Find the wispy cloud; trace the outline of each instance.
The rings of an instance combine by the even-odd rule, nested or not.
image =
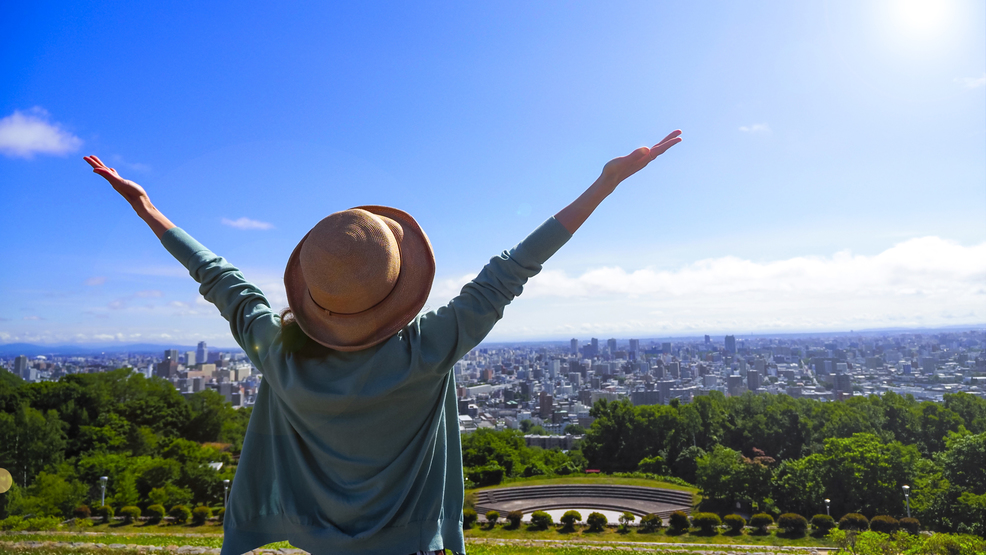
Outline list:
[[[23,316],[23,320],[28,321],[39,321],[44,319],[40,317],[35,315],[34,315]]]
[[[109,158],[113,166],[141,172],[147,172],[152,169],[149,165],[137,162],[132,162],[126,161],[123,157],[118,154],[114,154]]]
[[[274,228],[272,224],[265,222],[250,219],[246,217],[242,217],[236,220],[232,220],[225,218],[221,219],[222,224],[242,230],[268,230]]]
[[[743,132],[752,133],[768,133],[772,131],[767,123],[758,123],[747,126],[743,126],[739,127],[739,131]]]
[[[94,276],[85,280],[85,286],[98,286],[103,284],[106,282],[106,278],[102,276]]]
[[[36,153],[61,155],[75,151],[84,143],[81,139],[62,129],[59,124],[49,122],[48,113],[39,107],[35,107],[25,112],[15,110],[11,115],[0,119],[0,153],[11,157],[32,158]]]
[[[981,77],[977,78],[966,77],[953,79],[955,82],[965,86],[967,88],[971,89],[986,86],[986,72]]]
[[[845,250],[829,256],[799,257],[773,261],[757,261],[728,257],[701,260],[673,269],[605,267],[591,269],[574,276],[558,270],[545,270],[529,282],[522,295],[494,331],[493,338],[545,337],[579,333],[650,334],[724,330],[755,331],[806,331],[820,329],[857,329],[872,327],[978,324],[986,321],[986,243],[967,247],[938,237],[923,237],[905,241],[874,255],[857,255]],[[447,303],[474,274],[436,281],[428,304],[433,308]]]

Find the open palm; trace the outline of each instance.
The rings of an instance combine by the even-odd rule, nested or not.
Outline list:
[[[120,177],[115,168],[109,168],[96,156],[87,156],[83,159],[93,167],[93,171],[106,179],[118,193],[122,195],[130,204],[133,204],[141,198],[147,196],[146,191],[139,185],[132,181]]]
[[[675,130],[668,135],[660,142],[652,147],[641,147],[625,156],[613,159],[605,165],[602,174],[603,180],[614,189],[621,182],[645,167],[658,156],[666,151],[681,141],[681,130]]]

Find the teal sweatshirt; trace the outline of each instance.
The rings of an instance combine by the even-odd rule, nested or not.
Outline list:
[[[163,234],[161,242],[200,285],[200,293],[217,307],[229,324],[233,336],[263,376],[245,438],[225,517],[223,555],[239,555],[266,544],[283,540],[312,553],[397,555],[443,548],[465,553],[462,529],[463,474],[453,365],[488,334],[509,302],[521,292],[526,280],[540,272],[543,263],[571,237],[565,228],[552,217],[517,246],[495,258],[448,305],[418,316],[395,335],[375,346],[352,353],[317,348],[301,354],[288,352],[281,343],[281,322],[262,292],[227,261],[211,252],[178,227]]]

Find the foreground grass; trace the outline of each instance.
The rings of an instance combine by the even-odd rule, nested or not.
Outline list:
[[[656,532],[644,532],[631,528],[629,532],[622,533],[615,528],[606,527],[602,532],[591,532],[584,526],[577,526],[569,531],[560,526],[553,526],[546,530],[533,530],[525,525],[515,529],[505,526],[490,527],[477,525],[465,532],[466,539],[490,539],[579,541],[632,542],[712,544],[726,546],[748,545],[755,546],[833,547],[834,543],[826,538],[818,538],[807,535],[803,537],[792,537],[778,536],[775,531],[765,535],[755,535],[746,533],[738,535],[726,534],[705,535],[696,530],[679,534],[668,534],[665,528]]]

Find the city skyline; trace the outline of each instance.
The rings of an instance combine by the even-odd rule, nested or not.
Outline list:
[[[255,3],[195,8],[182,16],[154,6],[130,5],[94,10],[69,3],[15,5],[0,26],[0,59],[14,77],[0,84],[0,233],[8,269],[0,278],[0,343],[233,345],[226,323],[197,293],[196,285],[119,198],[80,159],[95,153],[148,190],[157,207],[191,235],[235,264],[267,294],[275,311],[286,307],[282,278],[286,257],[311,226],[330,212],[364,204],[394,205],[413,213],[434,243],[438,270],[427,308],[442,306],[496,254],[512,246],[591,183],[605,162],[681,127],[686,140],[621,187],[527,287],[486,341],[806,332],[986,325],[986,7],[975,1],[872,1],[841,5],[821,1],[741,6],[723,2],[714,9],[651,3],[566,7],[509,3],[492,6],[295,6],[272,13]]]

